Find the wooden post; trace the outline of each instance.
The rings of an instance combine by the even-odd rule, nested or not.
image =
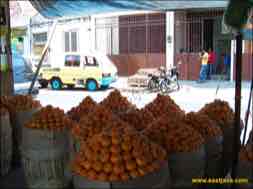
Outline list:
[[[0,72],[0,84],[1,86],[0,95],[13,95],[14,93],[14,86],[13,75],[12,60],[11,45],[10,41],[11,36],[10,19],[10,15],[9,0],[5,0],[7,1],[1,1],[0,5],[2,13],[1,17],[3,16],[2,20],[5,22],[1,23],[1,30],[7,30],[2,34],[4,35],[0,36],[2,41],[1,46],[1,53],[3,60],[6,56],[7,62],[7,66],[8,64],[7,70],[3,71],[2,69]]]
[[[240,144],[240,123],[241,117],[240,119],[241,107],[241,83],[242,77],[241,79],[242,71],[242,36],[241,32],[238,32],[236,35],[236,76],[235,81],[236,79],[235,88],[235,109],[234,128],[234,138],[233,145],[234,149],[232,170],[232,174],[231,175],[234,180],[237,176],[237,168],[239,156]],[[237,185],[233,184],[233,188],[236,188],[236,186]]]

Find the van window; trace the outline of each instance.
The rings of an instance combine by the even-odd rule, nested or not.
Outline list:
[[[72,67],[79,67],[80,65],[80,56],[78,55],[69,55],[65,56],[65,66]]]
[[[95,58],[95,57],[90,56],[86,56],[85,58],[86,62],[86,66],[98,66],[98,62],[97,61]]]

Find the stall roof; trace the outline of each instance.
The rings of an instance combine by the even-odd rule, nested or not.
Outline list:
[[[73,1],[65,0],[30,0],[31,4],[44,16],[50,18],[54,18],[68,16],[82,16],[95,14],[121,11],[138,10],[146,10],[161,11],[176,10],[189,9],[212,8],[224,8],[227,6],[228,0],[71,0]]]

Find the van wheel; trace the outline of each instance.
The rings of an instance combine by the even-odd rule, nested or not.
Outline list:
[[[62,84],[61,80],[57,78],[53,78],[51,81],[51,86],[53,90],[60,90],[62,88]]]
[[[93,91],[97,90],[97,84],[95,80],[88,80],[86,83],[86,89],[89,91]]]

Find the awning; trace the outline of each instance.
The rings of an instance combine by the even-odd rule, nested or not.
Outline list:
[[[31,4],[44,16],[50,18],[60,17],[67,16],[82,16],[95,14],[102,13],[115,12],[122,11],[139,10],[163,11],[174,10],[190,9],[211,8],[224,8],[227,6],[228,0],[74,0],[70,1],[64,0],[30,0]]]

